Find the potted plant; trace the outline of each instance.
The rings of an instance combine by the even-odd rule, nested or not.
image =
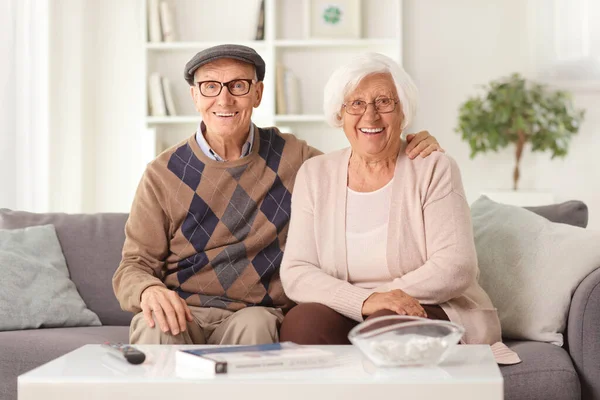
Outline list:
[[[514,143],[516,148],[516,163],[513,174],[513,189],[517,190],[520,173],[519,166],[525,144],[530,142],[532,151],[550,151],[553,157],[564,157],[567,153],[569,143],[573,135],[577,133],[584,116],[584,110],[575,110],[569,93],[562,91],[551,91],[546,86],[528,81],[518,74],[513,74],[509,77],[493,81],[483,86],[485,91],[484,95],[469,98],[459,109],[459,126],[454,130],[462,135],[462,139],[468,142],[471,149],[470,157],[473,158],[479,153],[498,150]]]

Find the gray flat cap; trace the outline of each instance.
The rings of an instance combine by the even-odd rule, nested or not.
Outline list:
[[[253,49],[246,46],[231,44],[225,44],[208,48],[197,53],[185,66],[184,75],[185,80],[192,86],[194,85],[194,72],[201,66],[218,59],[227,58],[234,59],[254,65],[256,70],[258,81],[263,81],[265,73],[265,63],[261,56]]]

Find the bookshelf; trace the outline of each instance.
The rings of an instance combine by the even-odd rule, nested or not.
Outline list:
[[[266,61],[265,89],[260,107],[254,110],[253,121],[260,126],[278,126],[283,132],[290,132],[325,152],[348,146],[342,130],[328,127],[322,112],[322,90],[332,70],[361,52],[370,51],[380,52],[402,62],[402,0],[360,0],[361,38],[309,38],[307,31],[307,6],[311,0],[264,0],[264,40],[254,40],[261,0],[164,0],[169,4],[175,29],[176,40],[169,42],[152,42],[148,33],[148,12],[156,0],[145,0],[143,9],[144,65],[145,91],[143,95],[150,104],[148,82],[151,74],[158,73],[171,81],[171,91],[176,110],[176,115],[153,116],[149,105],[143,117],[151,139],[155,145],[148,156],[149,160],[168,147],[190,136],[195,131],[200,118],[193,106],[189,93],[189,87],[183,78],[183,66],[198,51],[218,44],[233,43],[245,45],[254,48]],[[298,81],[298,92],[296,98],[299,103],[295,113],[278,114],[276,75],[277,65],[283,65]]]

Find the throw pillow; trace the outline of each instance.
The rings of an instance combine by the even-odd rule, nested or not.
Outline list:
[[[101,325],[98,316],[88,309],[78,293],[74,284],[70,279],[64,256],[53,225],[44,225],[20,229],[8,230],[0,229],[0,276],[2,276],[2,288],[0,292],[0,331],[57,327],[88,326]]]
[[[530,207],[523,207],[553,222],[563,223],[584,228],[587,228],[588,218],[588,207],[583,201],[572,200],[561,203],[542,206]]]
[[[482,195],[471,207],[474,234],[480,272],[480,284],[490,297],[498,312],[504,337],[553,343],[562,347],[563,336],[572,295],[579,284],[587,275],[600,266],[600,232],[549,221],[542,217],[521,207],[499,204]]]

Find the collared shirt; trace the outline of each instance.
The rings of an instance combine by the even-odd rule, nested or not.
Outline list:
[[[226,161],[213,150],[205,139],[204,135],[206,131],[206,126],[202,120],[198,127],[196,135],[196,139],[200,148],[206,156],[216,161],[222,162]],[[251,153],[254,140],[254,124],[250,121],[249,133],[248,138],[245,144],[243,145],[240,158],[246,157]]]

